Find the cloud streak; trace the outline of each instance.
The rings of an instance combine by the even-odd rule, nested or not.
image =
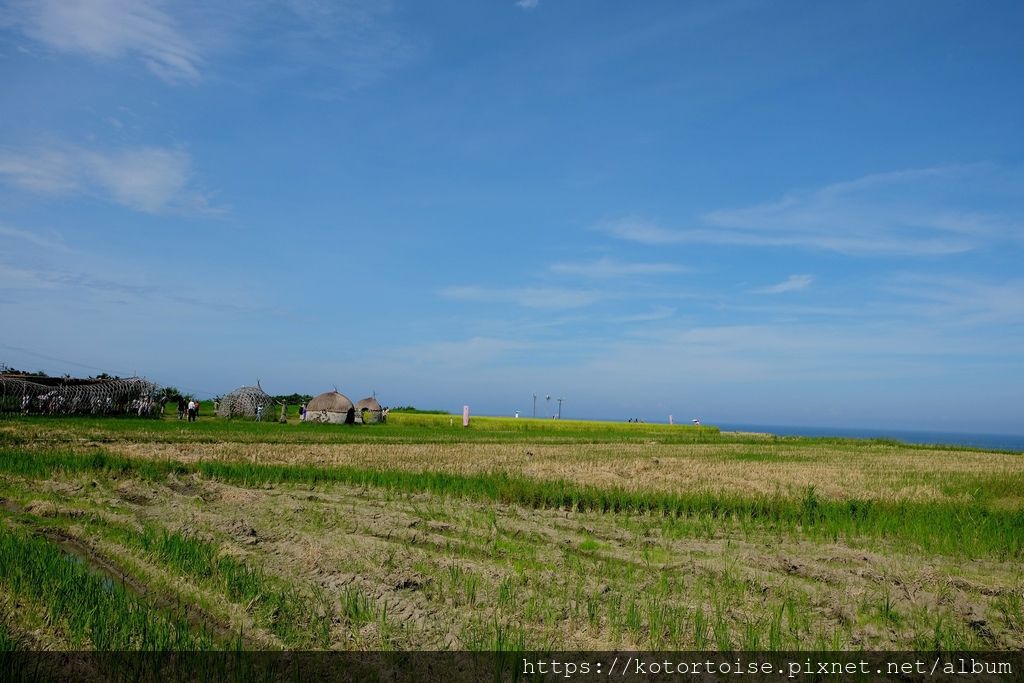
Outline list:
[[[998,323],[1024,326],[1024,279],[1014,279],[998,282],[984,281],[962,277],[913,274],[898,275],[884,286],[883,290],[910,303],[910,312],[943,320],[959,326]]]
[[[0,178],[20,188],[41,194],[98,196],[131,209],[147,213],[160,213],[168,210],[212,212],[202,194],[189,187],[191,171],[191,158],[185,151],[149,146],[124,148],[112,151],[102,151],[71,145],[60,145],[52,147],[37,147],[17,151],[0,149]]]
[[[512,304],[528,308],[541,309],[565,309],[589,306],[605,298],[601,293],[589,290],[546,287],[504,288],[489,288],[477,286],[454,286],[442,289],[440,293],[443,298],[467,301],[496,304]]]
[[[991,164],[972,164],[918,169],[870,175],[808,191],[793,192],[777,200],[748,207],[711,211],[699,217],[694,228],[672,229],[637,217],[616,220],[600,227],[615,238],[651,245],[700,244],[759,247],[791,247],[832,251],[856,255],[903,255],[936,256],[966,252],[1001,242],[1020,242],[1024,221],[1024,208],[1017,187],[1019,172]]]
[[[57,51],[88,56],[100,60],[114,60],[130,57],[140,59],[152,73],[168,83],[198,83],[201,79],[200,68],[202,60],[199,48],[180,31],[174,19],[151,0],[24,0],[14,3],[9,11],[9,22],[19,27],[25,35]]]
[[[564,262],[552,264],[549,268],[550,272],[563,275],[574,275],[588,278],[603,279],[637,275],[652,275],[676,273],[685,271],[683,267],[669,263],[652,263],[622,262],[607,258],[602,258],[594,261],[582,262]]]
[[[760,288],[753,290],[756,294],[778,294],[807,289],[811,285],[814,280],[814,276],[807,274],[802,274],[798,275],[791,275],[785,280],[774,285]]]
[[[71,252],[70,248],[66,245],[61,237],[55,234],[51,237],[42,236],[37,233],[8,226],[0,223],[0,237],[7,237],[24,241],[46,250],[52,251]]]
[[[121,304],[129,302],[149,307],[156,301],[177,303],[190,308],[198,307],[219,312],[250,313],[281,315],[281,311],[256,302],[248,303],[243,296],[212,298],[206,291],[172,292],[159,282],[149,279],[115,279],[103,274],[96,274],[81,270],[71,270],[53,267],[41,268],[0,262],[0,291],[10,290],[22,292],[62,292],[61,297],[81,297],[91,301],[104,300]]]

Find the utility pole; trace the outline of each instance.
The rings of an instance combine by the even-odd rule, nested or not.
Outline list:
[[[537,394],[533,392],[533,418],[536,418],[536,410]]]
[[[561,397],[557,399],[558,403],[558,411],[557,416],[559,420],[561,416],[561,407],[563,400],[565,399]]]

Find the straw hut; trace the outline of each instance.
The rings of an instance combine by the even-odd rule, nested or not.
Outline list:
[[[385,421],[383,410],[381,406],[375,397],[369,397],[358,401],[355,405],[356,416],[365,424],[371,424]]]
[[[223,397],[217,407],[217,416],[224,418],[256,418],[258,408],[262,408],[263,419],[271,419],[271,409],[274,403],[273,399],[261,389],[258,382],[256,386],[243,386]]]
[[[311,400],[306,407],[306,421],[332,423],[341,424],[339,423],[354,424],[356,411],[351,399],[336,391],[321,393]]]

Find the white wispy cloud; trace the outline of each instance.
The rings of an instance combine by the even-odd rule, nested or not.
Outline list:
[[[895,305],[903,312],[927,316],[959,326],[998,323],[1024,325],[1024,279],[994,281],[956,276],[905,273],[892,278],[882,290],[896,298]]]
[[[16,25],[29,37],[55,50],[105,60],[133,57],[140,59],[153,74],[170,83],[194,83],[199,81],[202,59],[199,48],[179,27],[173,17],[163,10],[160,3],[150,0],[17,0],[6,11],[6,22]]]
[[[676,309],[668,306],[657,306],[646,312],[614,317],[611,322],[620,323],[651,322],[665,320],[673,317],[676,313]]]
[[[428,48],[409,31],[392,20],[396,4],[390,0],[346,0],[342,2],[325,2],[321,0],[285,0],[266,4],[260,9],[250,12],[247,21],[253,34],[243,38],[249,42],[256,35],[260,40],[245,47],[249,53],[259,54],[266,49],[267,60],[274,66],[257,77],[268,80],[266,87],[299,89],[302,94],[320,99],[334,99],[346,97],[353,91],[377,81],[393,71],[416,60]],[[228,16],[235,16],[237,3],[228,2]],[[273,40],[264,39],[268,31],[272,32]]]
[[[254,313],[277,316],[283,315],[282,311],[252,298],[243,290],[228,293],[221,291],[214,292],[198,287],[169,290],[159,279],[144,271],[125,274],[111,274],[109,267],[90,265],[74,265],[63,267],[52,263],[35,266],[0,261],[0,291],[17,291],[19,303],[30,304],[49,292],[59,292],[63,303],[74,304],[84,301],[97,306],[118,306],[118,315],[136,316],[151,313],[155,310],[167,310],[167,304],[221,312]],[[125,305],[133,308],[132,314],[125,313]]]
[[[517,0],[515,4],[518,7],[525,10],[529,10],[537,8],[539,5],[539,0]]]
[[[417,59],[428,47],[392,19],[396,4],[390,0],[257,0],[250,2],[227,0],[10,0],[0,3],[0,28],[11,27],[32,41],[21,48],[39,54],[47,51],[90,58],[101,63],[120,62],[139,65],[171,85],[194,84],[210,78],[243,86],[282,89],[321,99],[342,97]],[[253,69],[252,60],[261,61],[265,66]]]
[[[489,303],[503,303],[538,309],[562,309],[584,307],[600,301],[605,296],[598,292],[587,290],[547,287],[491,288],[476,286],[454,286],[442,289],[440,293],[444,298]]]
[[[45,235],[35,232],[16,228],[0,223],[0,237],[6,237],[24,241],[46,250],[68,252],[70,249],[59,234],[53,233],[49,235]]]
[[[791,247],[818,249],[863,255],[881,254],[940,255],[964,252],[1002,241],[1020,241],[1024,230],[1024,208],[1018,190],[1020,172],[992,164],[967,164],[874,174],[808,191],[793,192],[778,200],[742,208],[717,210],[704,214],[690,228],[670,228],[635,216],[600,225],[605,233],[621,239],[652,245],[699,243],[723,245]]]
[[[397,348],[392,355],[415,364],[423,364],[466,367],[491,364],[509,356],[521,353],[534,347],[534,343],[494,337],[475,336],[467,339],[438,341]]]
[[[710,244],[714,245],[812,248],[857,255],[884,254],[913,255],[941,255],[968,252],[975,247],[974,243],[965,239],[916,239],[891,236],[877,236],[869,238],[852,236],[783,232],[774,234],[749,231],[721,229],[672,229],[636,219],[611,222],[602,227],[608,234],[621,239],[654,246],[690,244]]]
[[[761,294],[777,294],[801,290],[808,288],[814,280],[814,276],[807,274],[790,275],[787,279],[774,285],[758,288],[752,291]]]
[[[686,235],[693,231],[684,231],[665,228],[645,219],[637,217],[629,217],[604,223],[600,226],[601,230],[614,237],[635,242],[652,245],[661,245],[688,242]]]
[[[212,211],[201,193],[190,186],[191,158],[185,151],[149,146],[103,151],[71,145],[57,145],[19,150],[0,150],[0,178],[16,186],[38,193],[61,195],[81,194],[101,197],[138,211],[157,213],[167,210],[197,211]]]
[[[600,279],[636,275],[652,275],[683,272],[684,268],[675,264],[663,263],[621,262],[605,257],[597,260],[584,262],[563,262],[552,264],[549,268],[550,272],[565,275],[575,275],[590,278]]]

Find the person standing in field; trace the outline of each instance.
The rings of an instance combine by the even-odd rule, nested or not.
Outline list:
[[[195,400],[190,400],[187,405],[188,421],[191,422],[195,422],[197,414],[197,406]]]
[[[184,397],[179,396],[178,403],[178,419],[183,420],[185,416],[186,410],[186,402]]]
[[[304,422],[306,418],[306,403],[301,403],[299,410],[299,414],[300,422]]]

